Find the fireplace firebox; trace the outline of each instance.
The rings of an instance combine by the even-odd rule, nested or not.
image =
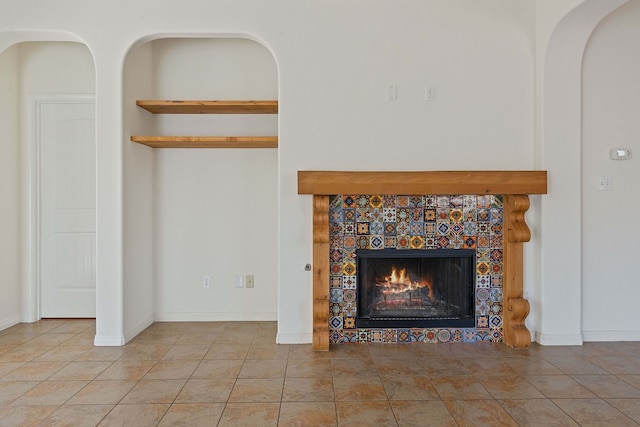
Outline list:
[[[466,328],[475,326],[474,312],[475,304],[475,279],[476,253],[473,249],[408,250],[384,249],[382,250],[356,250],[358,298],[356,324],[357,328],[416,328],[447,327]]]

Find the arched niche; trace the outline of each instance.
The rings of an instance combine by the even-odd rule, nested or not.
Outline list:
[[[231,321],[238,320],[275,321],[277,317],[277,283],[278,149],[154,149],[131,142],[130,135],[278,135],[278,115],[152,114],[136,106],[136,100],[266,100],[278,98],[278,71],[274,56],[262,44],[246,38],[230,37],[164,37],[147,39],[132,48],[125,61],[123,94],[124,228],[124,309],[125,341],[130,339],[154,321]],[[256,281],[253,289],[235,287],[236,276],[253,275]],[[211,277],[211,288],[203,288],[204,277]]]
[[[629,0],[586,0],[564,16],[556,26],[550,37],[545,54],[542,79],[541,122],[541,167],[549,171],[549,193],[541,202],[541,245],[542,249],[541,270],[541,280],[540,323],[536,340],[542,344],[578,345],[582,343],[581,318],[581,179],[582,63],[586,45],[592,33],[601,20]]]

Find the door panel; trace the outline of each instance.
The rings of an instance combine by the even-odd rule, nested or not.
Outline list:
[[[40,200],[41,238],[40,253],[41,317],[95,317],[95,279],[96,235],[95,134],[94,103],[47,103],[40,106]]]

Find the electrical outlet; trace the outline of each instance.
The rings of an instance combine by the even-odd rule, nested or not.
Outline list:
[[[207,289],[211,287],[211,277],[209,276],[203,276],[203,280],[202,282],[203,288]]]
[[[247,275],[245,278],[246,288],[254,288],[254,275]]]

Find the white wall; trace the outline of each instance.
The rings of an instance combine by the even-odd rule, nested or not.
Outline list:
[[[0,199],[3,207],[0,211],[0,275],[0,330],[13,325],[21,321],[21,272],[20,255],[21,251],[20,236],[21,225],[20,216],[20,198],[18,106],[18,87],[19,77],[18,72],[19,48],[15,46],[6,50],[0,54]]]
[[[123,250],[124,268],[123,276],[124,330],[124,341],[129,340],[152,323],[154,319],[155,269],[154,259],[155,243],[154,225],[155,221],[154,200],[155,152],[151,148],[130,142],[130,136],[151,134],[153,127],[152,117],[135,105],[135,100],[153,98],[153,88],[154,76],[151,44],[139,46],[126,60],[124,70],[123,105],[123,120],[124,126],[122,140],[124,171],[123,195],[124,199],[124,246]]]
[[[586,49],[583,68],[583,84],[582,221],[582,241],[583,329],[584,339],[588,341],[619,340],[640,340],[640,319],[637,315],[637,303],[640,299],[640,289],[637,278],[638,246],[640,239],[640,223],[637,218],[640,207],[640,167],[640,60],[637,48],[640,44],[640,1],[632,0],[603,20],[594,32]],[[628,147],[635,151],[632,160],[618,161],[609,160],[609,148]],[[612,191],[596,191],[597,176],[610,176],[612,180]]]

